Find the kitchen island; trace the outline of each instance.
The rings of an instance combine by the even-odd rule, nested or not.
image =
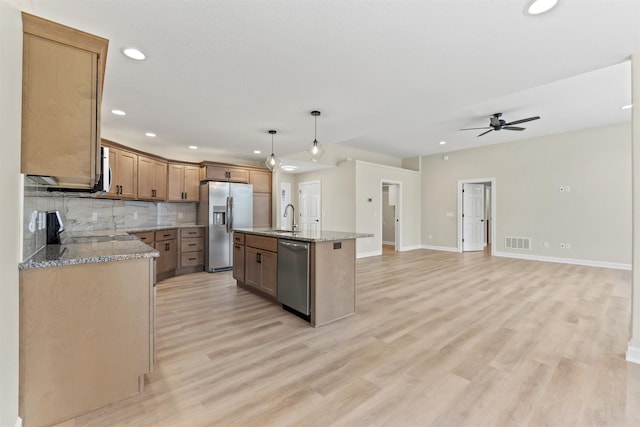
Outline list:
[[[278,288],[282,289],[283,278],[290,275],[290,271],[299,267],[281,262],[278,258],[278,248],[285,242],[299,242],[308,245],[308,271],[303,274],[308,274],[308,315],[302,310],[293,310],[283,303],[283,307],[308,320],[312,326],[317,327],[351,316],[355,313],[355,238],[373,237],[371,234],[333,231],[291,231],[262,228],[234,229],[234,276],[239,286],[272,300],[280,302],[285,299],[278,295]]]

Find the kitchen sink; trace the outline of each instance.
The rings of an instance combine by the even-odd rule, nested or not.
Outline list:
[[[299,232],[299,230],[294,230],[296,231],[291,230],[281,229],[274,229],[270,231],[274,233],[285,234],[294,234]]]

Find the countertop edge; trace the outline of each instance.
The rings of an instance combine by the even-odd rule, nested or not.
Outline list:
[[[159,251],[154,250],[146,253],[139,253],[88,257],[81,257],[65,260],[32,261],[26,261],[18,264],[18,270],[25,270],[39,268],[45,268],[84,264],[133,260],[138,259],[159,257]]]
[[[334,231],[329,230],[320,232],[320,236],[311,236],[302,232],[290,233],[288,232],[276,231],[269,229],[257,229],[239,228],[232,231],[243,233],[290,240],[309,242],[315,243],[345,240],[353,240],[359,238],[373,237],[373,234],[365,233]]]

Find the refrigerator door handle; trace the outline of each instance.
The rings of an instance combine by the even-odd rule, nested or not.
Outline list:
[[[226,215],[227,219],[226,224],[226,228],[228,233],[231,233],[233,229],[233,220],[232,211],[233,203],[233,199],[231,196],[227,196],[226,201]]]

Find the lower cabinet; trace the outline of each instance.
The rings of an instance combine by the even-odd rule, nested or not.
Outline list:
[[[245,259],[244,257],[245,265],[244,283],[258,290],[274,297],[277,297],[277,239],[268,237],[248,235],[246,236]]]
[[[245,282],[245,253],[244,234],[240,233],[234,233],[233,260],[233,278],[240,282]]]
[[[176,274],[183,274],[203,271],[204,267],[204,228],[181,228],[179,231],[179,245],[178,266]]]
[[[156,276],[158,281],[174,276],[177,265],[177,256],[178,252],[177,245],[177,229],[167,229],[169,230],[156,231],[154,248],[160,253],[156,266]]]
[[[56,424],[140,392],[143,383],[142,376],[153,369],[153,258],[143,258],[134,260],[92,263],[20,270],[20,317],[20,402],[19,413],[25,426],[48,426]]]

